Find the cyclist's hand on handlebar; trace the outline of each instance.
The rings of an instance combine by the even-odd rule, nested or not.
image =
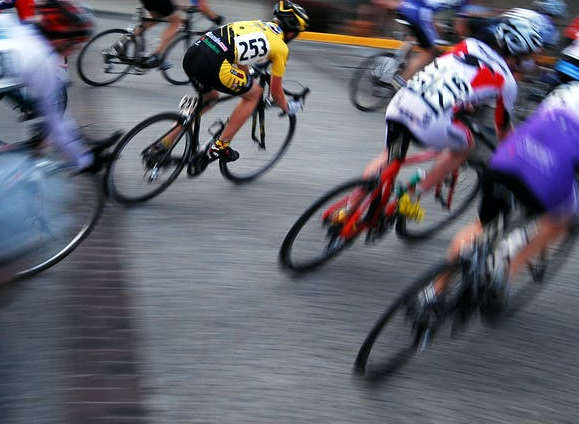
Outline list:
[[[287,100],[287,108],[286,113],[290,116],[295,116],[298,111],[303,110],[304,104],[303,105],[303,100]]]

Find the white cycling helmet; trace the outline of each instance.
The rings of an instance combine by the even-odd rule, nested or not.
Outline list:
[[[550,16],[565,17],[567,12],[567,6],[564,0],[536,0],[532,3],[532,7],[540,12]]]
[[[540,30],[531,21],[512,17],[503,16],[494,29],[494,37],[500,47],[513,56],[522,56],[537,53],[542,49],[543,43]]]

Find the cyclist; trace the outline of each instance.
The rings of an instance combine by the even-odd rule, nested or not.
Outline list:
[[[514,277],[522,266],[535,257],[579,218],[579,190],[575,172],[579,164],[579,80],[577,76],[572,81],[558,87],[540,104],[535,113],[513,131],[498,148],[490,160],[488,169],[483,176],[483,194],[478,213],[479,219],[459,232],[452,242],[449,254],[450,258],[456,258],[463,246],[468,246],[474,237],[481,233],[485,225],[492,221],[501,213],[509,213],[513,194],[529,215],[538,219],[533,229],[520,234],[523,248],[511,251],[506,244],[500,246],[496,253],[487,260],[490,295],[489,301],[481,311],[486,317],[495,318],[505,309],[508,296],[508,281]],[[430,319],[441,308],[443,290],[448,282],[443,275],[420,295],[420,319]]]
[[[62,61],[62,55],[69,55],[79,44],[88,40],[93,30],[93,15],[89,9],[70,0],[50,0],[36,4],[35,15],[24,23],[19,22],[12,14],[0,14],[0,24],[2,39],[0,50],[3,61],[1,84],[16,80],[25,88],[27,100],[34,109],[35,115],[42,118],[48,142],[57,148],[77,166],[78,170],[96,169],[100,161],[95,159],[95,154],[116,140],[112,138],[107,140],[91,151],[83,141],[76,124],[60,107],[60,94],[62,90],[62,81],[58,78],[56,70]]]
[[[179,11],[171,0],[140,0],[144,7],[154,19],[167,19],[169,24],[161,36],[161,39],[155,51],[148,57],[144,59],[141,65],[144,68],[154,68],[160,66],[162,57],[167,47],[178,31],[182,20]],[[191,0],[191,5],[198,8],[200,12],[217,25],[222,23],[223,17],[212,11],[208,5],[206,0]],[[122,55],[125,53],[127,44],[131,37],[123,36],[117,43],[114,48],[118,55]],[[159,22],[146,22],[136,28],[134,32],[135,36],[140,36],[148,29]]]
[[[439,53],[437,45],[438,34],[434,20],[434,15],[439,12],[452,9],[459,10],[467,4],[470,0],[373,0],[377,5],[390,10],[394,10],[399,17],[409,23],[418,43],[423,51],[419,54],[411,56],[407,64],[400,74],[395,75],[393,83],[397,89],[404,85],[415,73],[433,60]]]
[[[309,26],[309,18],[304,9],[294,2],[281,0],[273,7],[273,21],[267,22],[258,20],[235,22],[220,27],[204,35],[189,48],[184,57],[183,68],[194,85],[203,84],[205,100],[216,98],[219,92],[240,96],[241,100],[232,113],[228,122],[214,143],[210,144],[196,165],[196,170],[200,172],[206,168],[209,163],[218,159],[232,161],[238,159],[239,153],[229,147],[231,140],[252,113],[261,97],[263,89],[251,76],[250,66],[272,62],[270,88],[273,99],[288,114],[295,114],[302,104],[298,101],[287,100],[283,91],[282,81],[289,53],[287,44]],[[173,137],[167,137],[144,153],[149,158],[165,152],[172,145]]]
[[[14,8],[16,9],[18,16],[20,20],[24,20],[34,15],[34,0],[0,0],[0,10],[4,10]]]
[[[364,177],[372,177],[390,161],[389,147],[402,130],[408,131],[419,144],[443,151],[438,162],[418,185],[414,193],[416,197],[435,186],[447,175],[463,163],[474,143],[473,137],[469,129],[458,117],[462,112],[470,112],[491,100],[495,100],[495,127],[498,139],[502,141],[512,126],[510,120],[517,94],[517,86],[511,70],[525,58],[540,51],[542,45],[540,33],[525,21],[504,17],[493,27],[492,36],[485,42],[471,38],[462,41],[414,76],[407,85],[397,92],[387,107],[385,145],[383,152],[370,163],[363,172]]]

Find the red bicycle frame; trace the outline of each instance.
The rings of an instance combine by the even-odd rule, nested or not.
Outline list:
[[[440,152],[431,150],[427,150],[407,157],[404,159],[395,159],[390,162],[388,166],[384,168],[380,174],[378,183],[375,189],[368,193],[358,190],[336,202],[326,209],[322,215],[322,221],[325,222],[338,210],[348,205],[352,211],[339,233],[340,237],[349,240],[355,237],[363,231],[369,229],[374,228],[382,217],[392,218],[396,215],[398,204],[399,196],[389,201],[396,180],[402,166],[416,164],[432,160],[438,156]],[[377,197],[380,196],[380,202],[370,216],[367,216],[371,206],[376,204]],[[448,196],[447,202],[451,202],[451,195]],[[454,177],[458,176],[458,171],[455,171]],[[453,185],[457,179],[453,178]]]

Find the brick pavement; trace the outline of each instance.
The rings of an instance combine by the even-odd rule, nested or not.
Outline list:
[[[141,367],[136,354],[136,332],[133,321],[131,303],[127,289],[127,276],[123,269],[122,258],[125,254],[117,236],[122,214],[113,214],[110,204],[96,229],[67,261],[71,262],[70,271],[65,286],[66,293],[64,311],[66,324],[64,345],[65,353],[65,422],[70,424],[115,423],[144,423],[146,414],[142,401]]]

